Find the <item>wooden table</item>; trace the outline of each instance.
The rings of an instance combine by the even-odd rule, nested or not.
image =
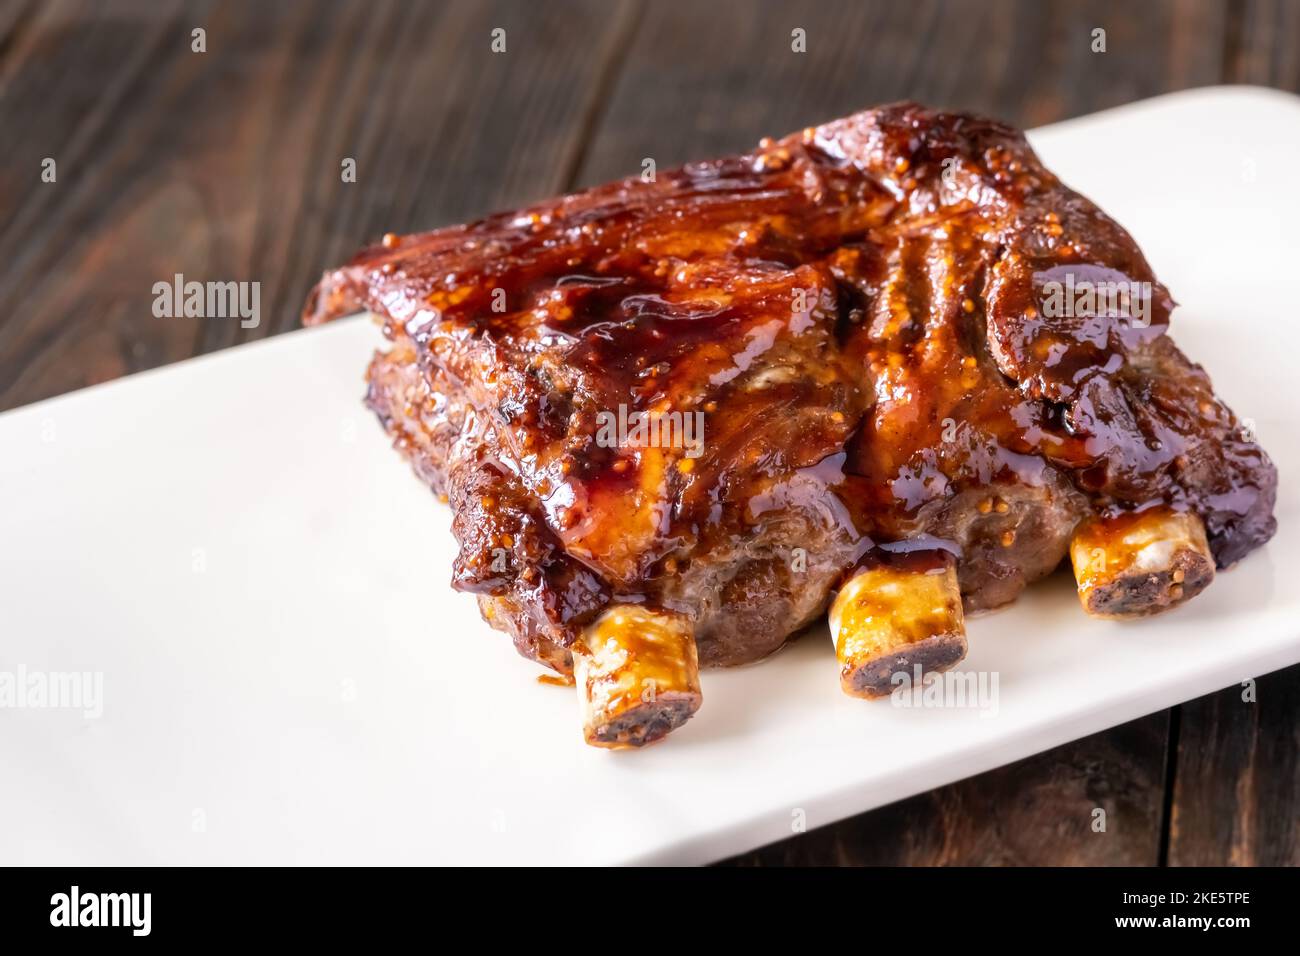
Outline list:
[[[379,234],[431,228],[638,171],[646,157],[663,166],[749,147],[758,139],[900,97],[988,112],[1027,128],[1189,86],[1252,82],[1300,92],[1300,2],[1293,0],[898,2],[791,2],[587,0],[504,2],[93,2],[0,0],[0,343],[0,410],[296,327],[301,300],[321,272]],[[997,770],[740,857],[737,863],[1040,864],[1300,864],[1300,667],[1261,678],[1253,704],[1235,687]],[[178,273],[195,280],[259,280],[263,322],[247,331],[237,321],[154,318],[152,286]],[[1096,807],[1107,810],[1106,833],[1091,829]],[[791,50],[795,29],[805,31],[806,53]],[[1106,30],[1106,52],[1091,50],[1097,28]],[[492,52],[496,28],[505,30],[505,52]],[[347,159],[356,161],[356,182],[342,181]],[[45,159],[54,159],[55,182],[42,181]]]

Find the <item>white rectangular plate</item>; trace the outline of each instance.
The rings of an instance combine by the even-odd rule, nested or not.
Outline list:
[[[704,675],[705,706],[664,744],[634,753],[604,753],[581,744],[573,690],[541,685],[507,639],[481,623],[473,598],[451,591],[449,516],[399,459],[360,403],[362,369],[379,335],[357,319],[220,353],[0,415],[0,672],[90,672],[102,675],[102,717],[67,709],[0,708],[0,864],[242,863],[702,863],[788,836],[797,810],[810,828],[947,783],[1300,660],[1300,591],[1287,568],[1300,568],[1300,503],[1289,477],[1300,470],[1299,323],[1294,318],[1300,212],[1300,99],[1266,91],[1220,88],[1166,97],[1037,131],[1031,137],[1048,165],[1126,225],[1179,301],[1173,335],[1186,352],[1209,367],[1220,394],[1254,425],[1282,472],[1278,536],[1182,610],[1128,626],[1086,619],[1066,575],[1036,585],[1011,609],[970,620],[968,670],[998,674],[998,710],[909,709],[848,699],[839,692],[833,650],[823,629],[762,664]]]

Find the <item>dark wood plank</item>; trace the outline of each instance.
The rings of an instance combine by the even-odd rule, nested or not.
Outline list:
[[[830,3],[819,0],[733,0],[704,4],[687,0],[661,0],[649,6],[578,180],[588,184],[638,172],[643,158],[652,157],[661,167],[749,147],[762,136],[780,134],[882,102],[910,98],[932,105],[981,111],[1029,128],[1184,87],[1220,82],[1225,4],[1216,0],[1153,3],[996,0],[990,2]],[[807,53],[791,52],[791,30],[806,30]],[[1091,52],[1091,30],[1106,29],[1106,53]]]
[[[1239,684],[1180,707],[1178,742],[1167,860],[1171,865],[1300,866],[1300,721],[1300,668],[1294,667],[1257,679],[1252,702],[1243,699],[1246,690]]]
[[[1228,35],[1226,81],[1262,85],[1300,93],[1300,3],[1295,0],[1245,0],[1234,8],[1234,21]]]
[[[6,73],[5,65],[10,59],[11,52],[21,44],[26,34],[27,28],[34,19],[37,9],[37,0],[0,0],[0,88],[2,88]]]
[[[0,128],[13,132],[0,163],[0,409],[293,327],[304,296],[321,271],[384,232],[433,227],[556,193],[564,188],[635,13],[635,4],[580,0],[559,3],[373,2],[207,4],[135,0],[109,5],[60,1],[41,5],[1,62]],[[262,323],[244,331],[236,319],[154,319],[152,286],[180,272],[189,280],[260,281]],[[357,183],[343,183],[340,163],[349,156],[357,161]],[[44,157],[57,160],[57,183],[39,181]],[[191,51],[191,29],[206,28],[206,54]],[[506,29],[506,53],[492,53],[490,30]]]
[[[1159,840],[1168,716],[1162,712],[964,781],[726,860],[727,865],[1148,865],[1157,857]],[[1098,809],[1104,812],[1104,830],[1094,829]]]

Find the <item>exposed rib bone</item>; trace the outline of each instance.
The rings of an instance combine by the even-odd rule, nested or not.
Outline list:
[[[701,704],[697,653],[691,623],[684,617],[635,605],[617,605],[604,612],[587,630],[573,649],[574,674],[582,712],[586,743],[609,748],[637,747],[658,739],[685,723]]]
[[[880,551],[842,587],[829,612],[829,624],[840,666],[841,686],[847,695],[870,698],[888,695],[893,688],[893,675],[901,671],[910,677],[918,664],[924,673],[942,671],[963,659],[967,649],[962,604],[954,557],[943,549],[894,554]]]
[[[1214,577],[1215,563],[1208,546],[1203,522],[1196,514],[1160,507],[1103,519],[1086,520],[1075,532],[1070,551],[1080,599],[1088,614],[1108,618],[1129,618],[1149,615],[1179,605],[1203,590]]]

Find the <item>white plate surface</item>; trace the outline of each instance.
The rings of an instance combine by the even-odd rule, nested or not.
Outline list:
[[[809,828],[970,775],[1300,660],[1300,590],[1284,569],[1300,567],[1300,501],[1289,477],[1300,471],[1300,322],[1295,321],[1300,211],[1300,98],[1240,87],[1174,95],[1040,130],[1031,137],[1048,165],[1127,226],[1182,305],[1174,319],[1175,340],[1211,371],[1219,393],[1255,426],[1282,473],[1278,536],[1182,610],[1136,625],[1087,620],[1065,575],[1035,586],[1011,609],[971,620],[965,670],[998,674],[997,715],[953,708],[911,710],[842,696],[828,635],[815,632],[764,664],[704,675],[705,706],[663,745],[632,753],[603,753],[580,743],[573,691],[536,683],[537,669],[480,621],[473,598],[449,589],[450,517],[400,461],[359,401],[362,369],[379,333],[360,319],[278,337],[0,415],[0,672],[90,672],[102,675],[102,716],[52,708],[0,708],[0,864],[237,863],[528,863],[705,862],[790,835],[800,813]]]

